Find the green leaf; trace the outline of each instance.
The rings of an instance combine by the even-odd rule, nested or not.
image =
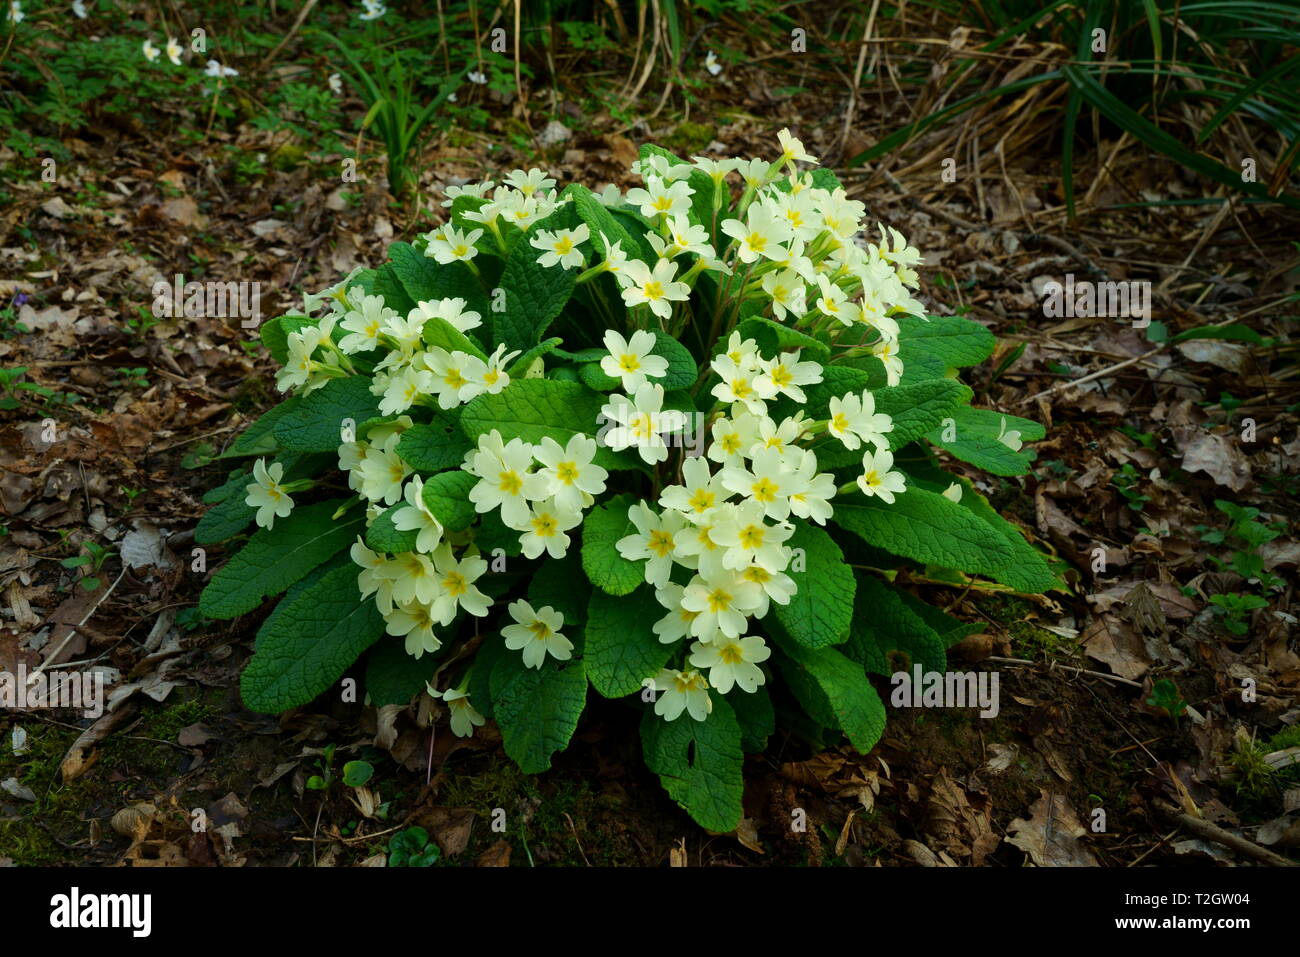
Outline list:
[[[618,242],[622,252],[634,256],[639,247],[637,243],[624,227],[587,187],[574,183],[565,188],[564,195],[571,196],[578,216],[589,227],[591,247],[602,260],[607,254],[607,248],[601,237],[602,233],[610,242]]]
[[[834,648],[808,649],[791,642],[785,642],[778,660],[791,690],[810,717],[824,726],[838,727],[860,753],[867,754],[880,738],[886,723],[885,707],[861,666]]]
[[[219,455],[218,459],[247,456],[266,456],[273,455],[280,448],[273,432],[277,425],[285,416],[293,412],[303,400],[298,397],[290,397],[262,415],[237,438],[228,449]]]
[[[696,382],[699,373],[695,361],[688,349],[675,339],[661,331],[653,330],[657,342],[650,354],[665,358],[668,362],[668,369],[664,377],[650,380],[666,389],[664,391],[689,388]]]
[[[1001,414],[993,411],[963,407],[951,415],[951,432],[942,424],[925,435],[926,439],[959,459],[991,473],[1006,476],[1020,475],[1026,473],[1034,456],[1033,449],[1014,450],[998,438],[1004,422],[1006,432],[1019,432],[1021,440],[1027,443],[1043,438],[1045,431],[1041,425],[1031,420]],[[952,441],[945,441],[945,434],[954,435]]]
[[[212,618],[232,618],[252,610],[266,597],[277,594],[301,579],[316,567],[350,544],[364,527],[364,517],[358,514],[337,521],[331,520],[332,513],[345,504],[344,500],[333,500],[295,508],[287,518],[277,519],[272,530],[263,529],[254,534],[243,549],[234,556],[215,575],[200,596],[199,607],[203,614]],[[351,591],[356,591],[354,578]]]
[[[617,552],[616,543],[622,538],[637,531],[628,516],[628,509],[633,500],[629,495],[620,495],[603,505],[593,508],[584,519],[581,550],[582,564],[589,580],[599,588],[612,595],[620,596],[632,593],[644,580],[643,563],[630,561]]]
[[[802,569],[794,570],[801,562],[793,562],[787,573],[796,582],[797,590],[787,605],[773,604],[772,609],[776,618],[794,641],[811,648],[820,648],[841,643],[847,638],[853,611],[855,587],[854,577],[840,549],[826,531],[799,519],[791,518],[796,531],[786,543],[789,548],[802,549]]]
[[[403,500],[387,508],[377,516],[365,533],[366,546],[377,552],[396,555],[415,550],[419,530],[398,530],[393,522],[396,513],[409,505]]]
[[[782,398],[777,407],[771,414],[777,421],[798,411],[803,410],[806,417],[813,419],[825,419],[829,417],[829,403],[832,398],[840,398],[850,393],[860,393],[867,389],[871,380],[870,375],[863,370],[843,365],[828,365],[823,367],[823,382],[802,387],[807,397],[806,404],[800,405],[787,398]]]
[[[447,321],[438,317],[432,317],[426,321],[422,331],[422,337],[425,343],[431,347],[441,348],[449,352],[458,351],[469,354],[485,361],[489,358],[478,343]]]
[[[392,242],[387,249],[390,267],[411,301],[416,304],[443,298],[449,295],[441,291],[445,284],[438,281],[439,274],[447,270],[406,242]]]
[[[913,662],[921,665],[925,671],[942,672],[946,667],[946,652],[944,643],[931,627],[905,603],[899,590],[870,575],[861,574],[856,577],[860,599],[856,601],[850,639],[844,650],[848,656],[870,670],[883,675],[890,674],[887,654],[896,651],[906,652]]]
[[[416,424],[403,432],[396,448],[398,455],[416,470],[425,473],[437,472],[460,466],[472,445],[452,420],[437,418],[432,424]]]
[[[392,264],[387,263],[381,267],[370,272],[357,275],[355,283],[368,294],[380,296],[384,301],[386,306],[404,315],[408,314],[416,305],[401,282]]]
[[[616,597],[600,590],[592,590],[587,616],[585,648],[585,665],[591,685],[605,698],[614,698],[636,693],[642,689],[644,680],[657,674],[665,665],[673,650],[672,645],[661,643],[652,630],[652,625],[666,613],[656,600],[652,586],[644,585],[625,597]]]
[[[253,481],[251,471],[245,467],[241,467],[232,471],[223,484],[211,489],[202,496],[202,502],[209,504],[215,504],[224,502],[234,497],[239,493],[238,497],[243,498],[247,485]]]
[[[501,730],[504,749],[525,774],[535,774],[549,770],[553,753],[567,748],[585,705],[587,684],[580,643],[575,641],[574,658],[563,663],[548,657],[540,670],[523,666],[520,653],[507,650],[497,659],[491,675],[490,684],[495,718]]]
[[[386,635],[368,652],[365,674],[365,687],[372,706],[379,707],[394,704],[405,705],[415,695],[425,689],[425,685],[433,676],[436,666],[434,659],[426,655],[417,660],[405,651],[405,637]]]
[[[769,693],[765,686],[760,686],[752,693],[748,693],[736,686],[725,697],[734,710],[742,732],[742,748],[745,754],[759,754],[765,749],[768,740],[775,730],[775,714]]]
[[[540,266],[537,261],[542,252],[521,241],[507,259],[499,284],[504,293],[504,311],[492,314],[493,345],[505,343],[508,351],[529,349],[540,342],[545,331],[559,314],[573,293],[577,272],[557,265],[548,268]],[[547,228],[542,224],[535,224],[532,229]]]
[[[928,625],[939,637],[945,648],[950,648],[964,638],[981,630],[981,625],[964,622],[929,604],[899,588],[896,593],[910,609]]]
[[[506,441],[516,437],[535,444],[548,435],[563,446],[574,434],[583,434],[595,439],[603,423],[601,410],[606,400],[604,396],[580,384],[542,379],[513,380],[501,393],[480,395],[463,407],[461,426],[467,436],[476,443],[479,436],[496,429]],[[628,455],[600,446],[593,461],[606,469],[639,468],[638,461]]]
[[[856,492],[836,497],[833,521],[841,527],[862,537],[867,543],[897,555],[940,567],[985,575],[1008,584],[1007,578],[1014,578],[1018,559],[1005,539],[989,525],[960,505],[935,492],[911,486],[890,505]]]
[[[424,503],[447,531],[460,531],[470,527],[476,515],[475,506],[468,499],[469,493],[478,480],[467,472],[457,470],[439,473],[425,481],[422,496]]]
[[[575,550],[571,549],[562,559],[544,559],[533,573],[528,586],[528,600],[534,609],[549,606],[563,614],[566,630],[571,629],[575,632],[581,630],[586,620],[587,600],[584,589],[575,588],[575,582],[581,582],[582,572],[580,558]]]
[[[506,371],[511,378],[521,378],[538,358],[547,355],[556,350],[563,340],[558,337],[552,337],[526,351],[514,361]]]
[[[946,368],[956,368],[980,364],[991,355],[996,345],[996,337],[979,323],[955,316],[921,318],[899,314],[897,321],[900,328],[900,341],[899,354],[906,368],[908,363],[927,358],[932,358],[943,363]]]
[[[302,398],[302,402],[284,415],[275,425],[274,434],[281,447],[289,451],[318,452],[335,452],[343,441],[343,428],[350,419],[353,426],[379,416],[379,398],[370,392],[372,378],[365,376],[350,376],[332,380],[320,388]]]
[[[683,808],[697,824],[709,831],[728,834],[739,825],[742,814],[743,780],[743,756],[741,727],[731,706],[723,696],[713,693],[713,708],[706,721],[698,722],[685,713],[669,723],[647,708],[641,723],[642,748],[647,767],[658,775],[668,795]]]
[[[944,419],[953,416],[971,400],[973,394],[969,387],[953,379],[942,378],[877,390],[874,394],[877,412],[891,415],[894,429],[887,435],[891,449],[897,449],[919,438],[942,424]]]
[[[217,503],[205,513],[195,527],[195,541],[202,546],[225,540],[244,530],[255,518],[257,509],[245,503],[248,485],[254,482],[250,471],[240,471],[225,483],[204,496],[204,501]],[[331,467],[322,461],[322,455],[288,453],[277,456],[271,464],[278,463],[284,466],[283,480],[288,481],[316,474],[322,468]]]
[[[986,498],[972,488],[968,482],[962,480],[963,491],[960,506],[981,520],[1003,539],[1011,555],[1011,561],[991,577],[1022,592],[1041,593],[1060,586],[1060,582],[1044,555],[1028,543],[1020,530],[990,505]]]
[[[801,359],[818,361],[824,363],[829,359],[830,351],[826,344],[787,325],[762,316],[753,316],[742,321],[737,328],[743,338],[753,338],[759,345],[760,351],[766,359],[773,359],[778,352],[797,348],[802,350]]]
[[[240,678],[243,701],[251,710],[273,713],[307,704],[337,681],[359,656],[383,635],[384,620],[372,599],[361,599],[356,582],[357,569],[349,563],[332,568],[311,584],[281,601],[259,630],[253,655]]]
[[[606,393],[621,389],[621,379],[612,377],[605,373],[598,362],[585,362],[577,366],[578,375],[581,382],[588,387],[599,392]]]
[[[244,503],[246,494],[242,492],[242,488],[253,481],[250,472],[243,477],[244,484],[241,488],[241,493],[232,495],[206,511],[195,527],[194,540],[199,545],[213,544],[222,541],[243,531],[255,518],[257,509]]]

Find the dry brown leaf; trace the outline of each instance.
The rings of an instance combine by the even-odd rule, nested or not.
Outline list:
[[[1040,797],[1030,809],[1031,819],[1018,818],[1010,824],[1006,840],[1025,852],[1035,866],[1099,866],[1095,856],[1079,841],[1087,832],[1065,796],[1043,789]]]

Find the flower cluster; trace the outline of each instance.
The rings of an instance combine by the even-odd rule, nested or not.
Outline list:
[[[466,496],[476,516],[492,516],[515,535],[525,559],[562,559],[574,548],[586,515],[613,482],[600,451],[631,451],[657,478],[654,494],[626,510],[632,532],[615,541],[617,556],[636,567],[664,610],[652,633],[674,649],[665,668],[645,679],[662,718],[706,720],[715,705],[710,693],[754,692],[766,682],[771,648],[754,624],[792,600],[802,555],[790,543],[797,521],[825,525],[837,493],[855,489],[889,504],[906,487],[889,448],[893,422],[866,389],[810,399],[825,380],[829,345],[848,358],[877,359],[890,386],[902,378],[897,315],[924,311],[914,297],[920,255],[895,231],[882,228],[879,243],[860,240],[865,206],[797,165],[817,161],[784,130],[777,161],[697,158],[680,164],[652,151],[634,165],[644,184],[624,194],[611,186],[595,197],[605,218],[575,215],[562,227],[536,226],[571,202],[542,170],[514,170],[499,187],[491,181],[447,188],[448,221],[422,237],[425,258],[484,280],[479,256],[504,257],[517,249],[534,251],[540,269],[577,272],[571,283],[618,293],[627,327],[596,333],[602,348],[579,357],[604,390],[600,430],[532,441],[494,429],[478,434],[459,469],[473,479]],[[276,381],[279,389],[307,395],[336,378],[367,374],[383,420],[338,448],[349,487],[395,530],[415,537],[410,551],[385,555],[358,539],[350,554],[360,569],[358,584],[414,658],[437,651],[460,613],[486,618],[494,602],[476,584],[489,569],[472,529],[445,529],[422,474],[398,453],[403,434],[417,423],[510,388],[519,353],[499,344],[490,356],[478,345],[485,318],[462,297],[422,301],[400,312],[355,274],[305,301],[306,315],[326,305],[326,315],[285,329],[286,362]],[[531,668],[570,659],[574,648],[560,610],[512,600],[500,640]],[[688,400],[679,378],[670,383],[673,338],[707,321],[714,335]],[[279,467],[260,464],[247,498],[264,528],[294,507]],[[482,720],[463,683],[440,693],[457,734],[470,734]],[[749,316],[791,331],[777,349],[736,328]],[[818,458],[830,448],[838,468],[861,454],[861,473],[842,487]],[[692,427],[701,430],[697,455],[672,456],[673,439]],[[616,224],[644,222],[643,242]]]

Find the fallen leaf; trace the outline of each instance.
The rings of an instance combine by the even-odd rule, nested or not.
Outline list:
[[[1031,819],[1018,818],[1009,825],[1007,841],[1027,853],[1034,866],[1099,866],[1095,856],[1079,841],[1087,832],[1065,796],[1043,789],[1040,797],[1030,808]]]

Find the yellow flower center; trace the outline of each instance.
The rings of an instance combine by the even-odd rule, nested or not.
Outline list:
[[[647,539],[647,549],[653,552],[662,558],[667,556],[673,551],[675,544],[671,533],[661,530],[654,530]]]
[[[779,487],[769,479],[765,477],[755,482],[751,487],[752,496],[755,500],[765,504],[773,501],[779,492]]]
[[[531,520],[531,524],[534,530],[534,534],[540,537],[549,537],[555,534],[557,529],[557,524],[553,516],[547,514],[543,514],[535,517]]]
[[[743,663],[744,659],[741,647],[737,644],[730,644],[722,647],[719,651],[719,658],[723,663],[733,665]]]
[[[534,635],[536,640],[544,641],[553,633],[550,627],[544,622],[540,620],[536,620],[525,626]]]
[[[643,294],[649,300],[656,301],[664,297],[664,292],[662,284],[652,279],[643,286]]]
[[[728,610],[733,599],[732,595],[724,589],[718,588],[708,593],[707,599],[710,610],[714,613]]]
[[[572,485],[579,476],[579,470],[575,462],[562,462],[557,464],[556,469],[556,476],[559,481],[567,485]]]
[[[704,512],[713,507],[716,501],[716,494],[705,488],[697,488],[688,499],[687,503],[694,512],[700,513]]]
[[[457,597],[463,594],[467,589],[468,585],[463,575],[458,572],[453,571],[448,573],[443,577],[442,582],[444,589],[453,597]]]
[[[740,531],[739,536],[739,540],[742,548],[749,550],[754,550],[762,546],[765,536],[765,530],[763,526],[759,525],[750,525]]]
[[[512,471],[504,471],[499,474],[499,490],[509,495],[514,496],[519,495],[522,488],[522,480],[516,472]]]
[[[626,354],[619,357],[618,365],[621,373],[628,374],[638,371],[641,367],[638,355],[632,354]]]

